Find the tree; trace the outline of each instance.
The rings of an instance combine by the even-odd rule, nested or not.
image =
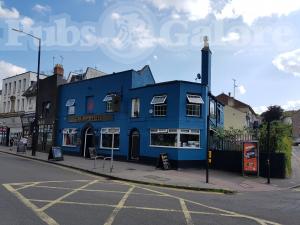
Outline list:
[[[283,115],[283,111],[285,111],[279,106],[275,105],[273,106],[269,106],[267,111],[263,112],[261,116],[262,116],[264,121],[266,122],[270,122],[274,121],[279,120],[281,119]]]

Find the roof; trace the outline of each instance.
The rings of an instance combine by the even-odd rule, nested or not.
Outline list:
[[[67,80],[69,84],[70,83],[78,81],[81,81],[86,79],[90,79],[107,75],[105,72],[89,67],[87,67],[86,72],[82,73],[82,72],[80,73],[70,72]]]
[[[220,102],[223,103],[224,106],[229,105],[229,101],[231,98],[234,102],[233,106],[231,107],[238,109],[245,108],[249,108],[249,109],[252,113],[256,115],[256,114],[250,105],[249,105],[234,98],[225,94],[226,93],[223,93],[221,94],[217,96],[216,95],[216,99]]]
[[[295,110],[285,111],[283,112],[283,116],[284,118],[288,117],[292,117],[296,114],[300,113],[300,108],[299,110]]]
[[[37,72],[30,71],[26,71],[26,72],[19,74],[18,74],[4,78],[3,81],[7,79],[8,79],[19,76],[29,73],[32,73],[37,75]],[[47,77],[47,75],[40,73],[40,79],[43,77]]]
[[[192,84],[204,86],[200,83],[195,82],[180,80],[171,80],[173,81],[158,82],[160,83],[149,84],[144,86],[133,88],[130,89],[133,90],[137,89],[150,87],[157,86],[166,85],[174,83],[181,83]]]
[[[35,96],[36,95],[37,87],[36,83],[38,82],[34,81],[30,87],[24,92],[22,96],[27,97]]]

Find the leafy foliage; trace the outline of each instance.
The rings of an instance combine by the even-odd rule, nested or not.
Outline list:
[[[271,121],[270,132],[270,151],[276,153],[284,153],[285,155],[286,169],[286,175],[290,176],[291,172],[291,167],[292,145],[292,129],[291,125],[285,124],[283,122],[279,121],[273,121],[272,123]],[[267,146],[267,123],[263,123],[260,129],[259,136],[260,147],[261,151],[265,151],[266,152],[268,151]]]
[[[264,121],[266,122],[270,122],[274,121],[279,120],[282,118],[283,114],[283,110],[284,111],[280,106],[273,105],[275,106],[269,106],[267,111],[263,113],[262,113],[261,117],[262,116]]]

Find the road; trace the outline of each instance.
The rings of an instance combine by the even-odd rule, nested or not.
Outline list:
[[[281,191],[241,193],[230,195],[163,188],[117,181],[95,176],[81,172],[49,164],[0,153],[0,225],[36,225],[43,224],[54,225],[58,224],[73,225],[92,225],[96,224],[115,225],[156,225],[169,224],[173,225],[214,224],[299,224],[300,218],[300,188],[290,189]]]

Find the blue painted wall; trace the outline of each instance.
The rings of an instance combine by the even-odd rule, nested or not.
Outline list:
[[[86,96],[94,96],[95,107],[94,114],[107,114],[106,109],[106,103],[102,101],[106,95],[113,92],[118,93],[121,97],[121,105],[120,112],[113,112],[114,121],[98,122],[90,122],[96,131],[97,142],[96,143],[97,151],[101,154],[109,154],[111,150],[103,150],[99,148],[100,130],[107,127],[120,127],[120,149],[113,154],[128,158],[129,144],[129,135],[131,130],[135,128],[139,130],[140,134],[140,156],[146,157],[157,158],[161,152],[166,152],[171,160],[206,160],[206,122],[208,110],[208,88],[202,84],[182,81],[174,81],[155,84],[151,71],[149,67],[143,69],[142,73],[131,70],[73,83],[67,84],[60,86],[57,141],[58,146],[62,145],[62,132],[64,128],[77,128],[79,137],[83,128],[87,122],[71,123],[67,120],[67,108],[65,105],[68,99],[75,99],[75,115],[86,115]],[[171,128],[200,129],[200,149],[178,148],[150,147],[150,128]],[[186,94],[197,94],[201,95],[204,101],[201,117],[190,117],[186,116]],[[154,95],[167,95],[167,115],[164,117],[154,117],[150,112],[153,106],[150,103]],[[140,98],[140,116],[137,118],[131,118],[131,98]],[[75,153],[80,154],[80,146],[72,147],[66,147],[62,146],[62,148],[65,152]]]

